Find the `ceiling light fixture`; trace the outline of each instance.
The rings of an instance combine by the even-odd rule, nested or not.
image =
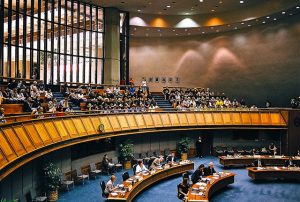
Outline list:
[[[240,3],[243,4],[244,2],[245,1],[241,0]]]
[[[168,5],[165,7],[169,8],[172,6]]]
[[[139,9],[136,11],[141,12],[141,10]]]
[[[200,0],[198,1],[202,3],[204,1],[205,0]]]
[[[283,11],[282,10],[282,14],[285,14],[287,12]]]

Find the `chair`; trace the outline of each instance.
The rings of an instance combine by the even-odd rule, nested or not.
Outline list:
[[[72,180],[71,171],[64,174],[65,175],[65,179],[62,180],[61,184],[62,188],[65,188],[68,192],[69,190],[69,186],[71,186],[71,184],[74,189],[74,181]]]
[[[155,153],[156,158],[157,157],[161,157],[161,153],[160,150],[156,150]]]
[[[105,188],[106,186],[105,181],[100,181],[100,185],[102,192],[102,197],[107,198],[109,194],[105,193]]]
[[[127,171],[123,173],[122,176],[123,181],[125,181],[130,178],[129,175],[129,173]]]
[[[116,165],[115,166],[116,172],[118,170],[122,170],[123,169],[123,165],[118,161],[118,157],[114,157],[112,160],[112,163]]]
[[[96,164],[90,164],[90,175],[94,176],[93,175],[95,176],[96,179],[96,176],[101,174],[102,171],[99,169],[98,169]]]
[[[169,148],[168,148],[164,150],[164,156],[167,157],[171,152]]]
[[[26,202],[43,202],[47,201],[47,199],[46,195],[44,196],[34,196],[33,198],[31,191],[29,191],[25,194]],[[32,194],[35,195],[37,194]]]
[[[133,165],[132,169],[133,167],[133,174],[136,175],[136,170],[137,164],[136,164],[134,165]]]
[[[148,169],[149,169],[155,159],[156,158],[151,158],[148,162]]]
[[[227,153],[231,155],[235,154],[234,153],[234,149],[232,147],[228,147],[227,149]]]
[[[75,183],[82,183],[84,185],[85,180],[88,180],[89,179],[89,175],[82,174],[80,175],[77,174],[77,170],[76,169],[71,171],[72,179],[73,179]]]
[[[252,149],[253,151],[252,147],[246,146],[245,149],[245,153],[249,155],[252,154]]]
[[[222,147],[218,146],[215,147],[215,152],[217,156],[222,156],[224,153],[224,149],[223,151]]]
[[[237,152],[241,154],[244,154],[245,152],[246,151],[242,148],[237,148]]]

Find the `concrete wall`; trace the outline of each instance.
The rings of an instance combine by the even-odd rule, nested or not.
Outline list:
[[[161,91],[162,86],[208,87],[220,92],[224,92],[231,98],[246,99],[247,104],[256,104],[263,107],[266,99],[270,100],[274,106],[289,106],[290,99],[300,95],[300,81],[299,77],[300,73],[300,28],[299,15],[276,22],[247,28],[230,32],[214,34],[194,36],[160,37],[130,37],[130,75],[136,82],[136,84],[140,84],[142,77],[151,78],[160,77],[173,78],[172,83],[149,83],[150,90],[155,91]],[[180,83],[174,83],[175,76],[180,78]]]

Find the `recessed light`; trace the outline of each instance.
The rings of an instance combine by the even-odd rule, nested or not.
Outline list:
[[[172,6],[168,5],[165,7],[169,8]]]
[[[243,22],[240,24],[244,25],[246,23]]]
[[[282,14],[285,14],[287,12],[283,11],[282,10]]]
[[[237,28],[238,27],[234,27],[235,31]]]
[[[272,19],[275,21],[278,19],[276,18]]]
[[[160,29],[156,30],[159,32],[160,32]]]
[[[200,0],[198,1],[202,3],[204,1],[205,0]]]
[[[178,34],[175,35],[178,36]]]
[[[297,5],[296,9],[299,9],[300,7],[298,6]]]
[[[210,11],[214,12],[216,10],[213,9]]]
[[[219,32],[219,30],[216,30],[216,32]]]
[[[245,1],[241,0],[240,3],[243,4],[244,2]]]
[[[203,34],[205,34],[204,30],[202,33]]]
[[[248,23],[248,27],[251,27],[250,23],[249,25]]]
[[[265,18],[269,19],[271,17],[268,16]]]
[[[139,9],[136,11],[141,12],[141,10]]]
[[[220,4],[222,4],[224,2],[220,0],[219,3]]]
[[[261,23],[265,24],[267,22],[264,21]]]
[[[174,28],[173,31],[174,32],[175,32]]]
[[[288,15],[292,16],[294,14],[291,13]]]

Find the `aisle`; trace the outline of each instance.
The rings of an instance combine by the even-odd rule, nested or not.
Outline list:
[[[264,202],[270,201],[275,202],[300,202],[300,183],[292,182],[275,182],[255,183],[248,177],[246,169],[242,168],[236,168],[229,171],[236,173],[235,183],[215,194],[211,201],[214,202],[251,202],[255,201]],[[145,191],[136,198],[134,202],[174,202],[179,201],[176,196],[177,192],[177,184],[181,182],[181,177],[176,177],[159,183]],[[85,185],[79,185],[69,192],[60,193],[60,198],[58,202],[102,202],[106,201],[101,197],[100,185],[100,180],[107,180],[109,176],[101,176],[96,180],[91,180]],[[207,165],[212,160],[215,164],[216,171],[221,171],[222,169],[218,162],[218,158],[214,157],[206,157],[202,159],[192,159],[195,163],[195,167],[203,163]],[[122,182],[121,172],[117,172],[117,183]],[[130,170],[130,175],[132,175],[132,171]]]

